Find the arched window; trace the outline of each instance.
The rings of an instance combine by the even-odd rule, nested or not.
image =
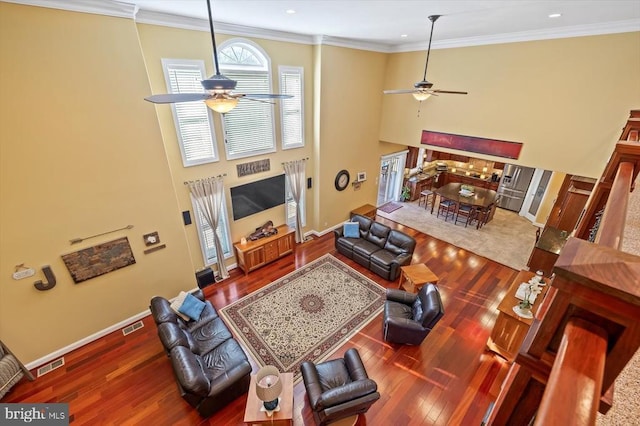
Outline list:
[[[240,100],[237,107],[223,115],[222,119],[225,136],[225,149],[227,159],[234,159],[275,152],[274,116],[273,105],[269,102],[251,100],[246,98]],[[237,81],[236,92],[251,94],[273,93],[271,87],[270,60],[264,51],[254,43],[241,39],[232,39],[220,45],[218,57],[220,68],[220,72],[230,79]]]

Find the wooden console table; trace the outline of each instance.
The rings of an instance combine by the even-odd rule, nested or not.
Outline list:
[[[520,271],[512,283],[507,293],[497,308],[499,312],[490,337],[487,342],[488,349],[498,354],[510,362],[513,362],[534,319],[527,319],[520,317],[511,309],[520,302],[520,299],[516,298],[515,295],[521,283],[529,281],[536,273],[528,271]],[[535,316],[542,303],[550,284],[550,279],[544,278],[546,285],[542,288],[542,292],[538,295],[532,308],[532,311]]]
[[[373,220],[375,220],[377,209],[375,206],[369,204],[365,204],[365,205],[351,211],[350,214],[350,218],[357,214],[358,215],[365,216]]]
[[[235,243],[234,245],[236,256],[238,266],[244,271],[246,276],[250,272],[267,264],[277,259],[293,252],[295,245],[295,229],[285,225],[277,227],[278,232],[274,235],[253,241],[248,241],[244,244],[240,243]]]

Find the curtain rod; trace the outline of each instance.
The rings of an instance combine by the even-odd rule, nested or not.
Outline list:
[[[309,157],[305,157],[307,158],[300,159],[303,161],[309,160]],[[280,164],[284,164],[288,162],[283,162]],[[294,159],[293,161],[295,161]]]
[[[215,177],[219,178],[220,177],[224,177],[228,175],[225,173],[214,176],[212,176],[207,178],[197,179],[190,181],[184,181],[183,184],[186,185],[187,185],[193,182],[197,182],[206,179],[215,178]]]

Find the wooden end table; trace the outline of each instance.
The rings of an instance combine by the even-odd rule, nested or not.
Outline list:
[[[283,387],[282,393],[280,397],[280,410],[275,412],[269,417],[266,412],[260,410],[263,403],[257,398],[256,391],[256,375],[252,375],[248,392],[247,401],[244,417],[244,422],[251,425],[256,424],[293,425],[293,373],[280,373],[280,377],[282,381]]]
[[[398,288],[409,292],[413,292],[417,293],[424,284],[429,283],[437,284],[438,278],[426,265],[421,263],[422,264],[416,264],[404,266],[401,267],[401,271]]]
[[[358,215],[365,216],[373,220],[375,220],[377,209],[374,205],[366,204],[362,206],[355,209],[350,212],[350,218],[357,214]]]

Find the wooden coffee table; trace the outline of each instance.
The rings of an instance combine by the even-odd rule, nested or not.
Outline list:
[[[263,403],[257,398],[256,391],[256,375],[252,375],[251,378],[244,418],[244,422],[251,425],[256,424],[291,425],[293,424],[293,373],[280,373],[283,386],[280,402],[280,410],[271,414],[273,415],[269,417],[266,412],[260,410]]]
[[[424,264],[414,264],[412,265],[402,266],[399,282],[399,289],[403,289],[408,292],[417,293],[424,284],[429,283],[437,284],[439,278]]]

